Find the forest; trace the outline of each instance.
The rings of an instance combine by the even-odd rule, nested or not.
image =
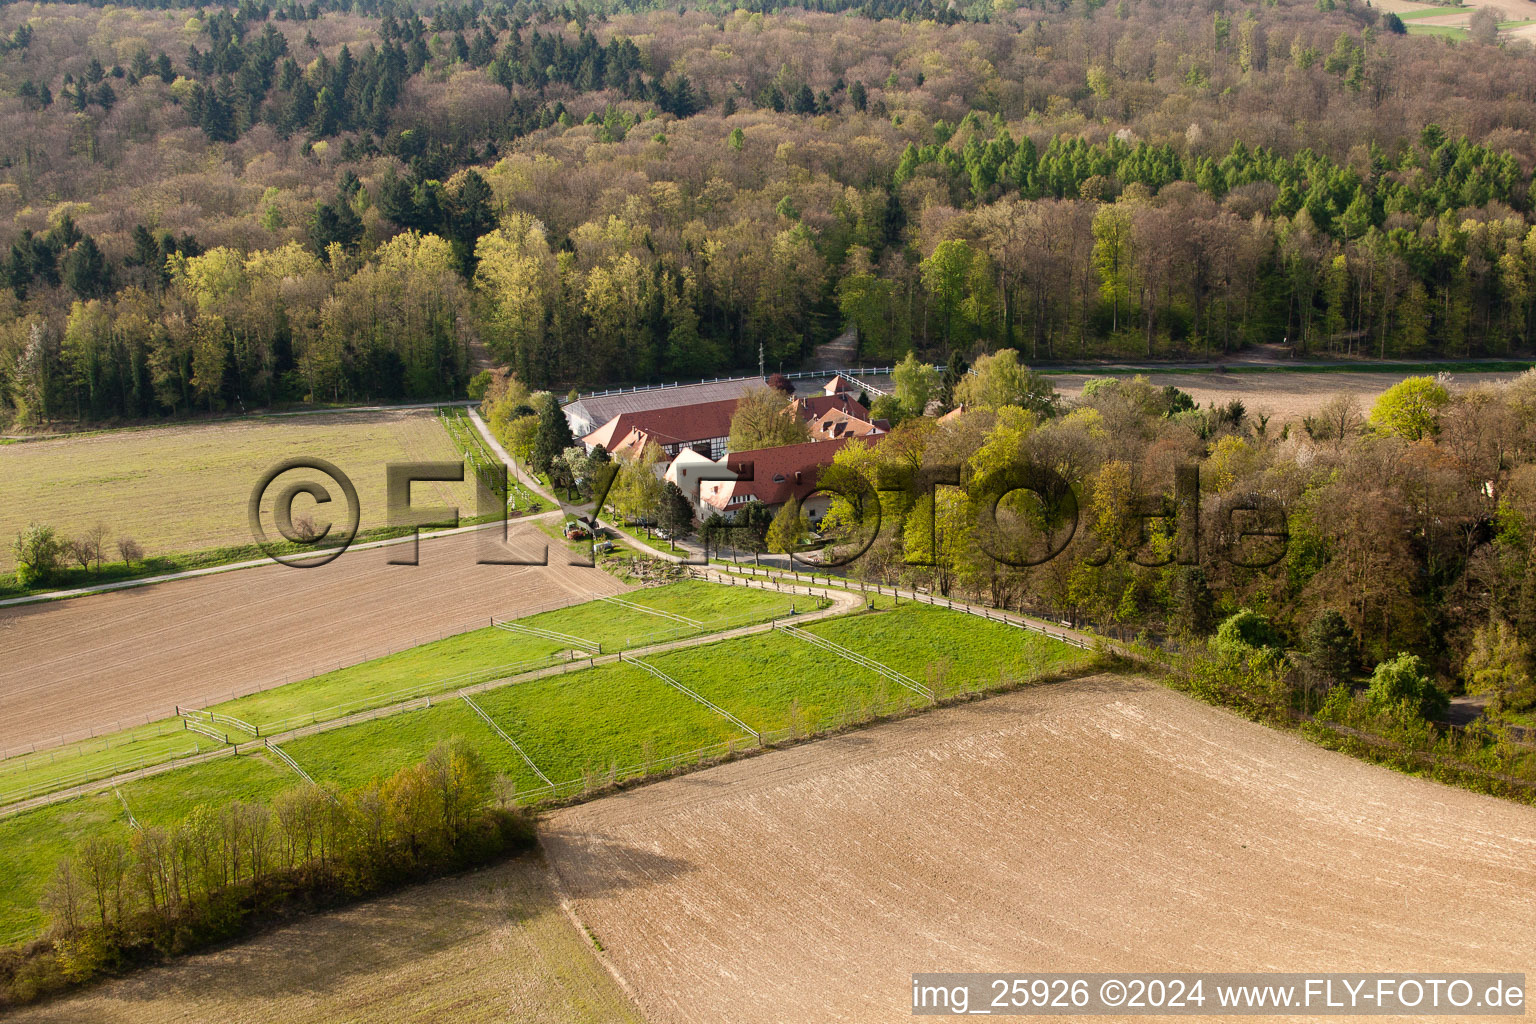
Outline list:
[[[1297,355],[1372,359],[1501,356],[1530,351],[1536,269],[1530,184],[1536,160],[1536,68],[1524,41],[1413,37],[1367,2],[1141,0],[1046,2],[759,5],[265,3],[232,6],[13,4],[0,11],[0,417],[24,428],[57,421],[135,420],[273,405],[461,396],[475,372],[501,364],[533,386],[555,389],[705,376],[758,366],[794,370],[815,345],[854,327],[864,362],[970,357],[1014,347],[1031,362],[1208,357],[1274,343]]]

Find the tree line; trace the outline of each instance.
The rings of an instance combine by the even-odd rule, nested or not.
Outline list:
[[[1320,660],[1330,685],[1407,653],[1423,659],[1423,672],[1452,692],[1490,693],[1494,712],[1522,715],[1536,707],[1530,636],[1536,635],[1536,372],[1505,383],[1465,388],[1427,377],[1409,378],[1383,394],[1368,411],[1348,396],[1336,397],[1302,421],[1277,426],[1237,402],[1201,408],[1173,388],[1156,388],[1139,378],[1097,378],[1070,403],[1055,399],[1047,381],[1027,369],[1011,350],[982,357],[946,399],[935,373],[910,373],[897,381],[895,401],[905,417],[888,436],[842,448],[822,481],[841,490],[827,521],[846,535],[862,539],[861,524],[873,521],[860,482],[900,477],[927,466],[960,465],[962,487],[879,493],[880,534],[853,567],[871,578],[920,584],[942,594],[958,593],[1054,619],[1091,623],[1105,633],[1205,641],[1221,621],[1246,609],[1265,618],[1275,640],[1250,646],[1307,647],[1307,636],[1321,628],[1349,657]],[[1026,566],[999,557],[998,543],[974,528],[986,497],[971,485],[1007,465],[1044,465],[1065,480],[1079,497],[1073,533],[1064,508],[1016,494],[999,505],[999,521],[1029,540],[1019,553],[1060,553]],[[1197,499],[1202,532],[1193,558],[1188,512],[1175,511]],[[1198,467],[1198,497],[1179,489],[1179,466]],[[1270,564],[1232,548],[1250,530],[1246,544],[1276,553]],[[941,422],[933,414],[951,404],[966,411]],[[1286,538],[1252,540],[1251,530]]]
[[[1457,358],[1528,351],[1533,297],[1530,173],[1534,161],[1520,108],[1480,104],[1500,82],[1536,93],[1512,45],[1484,45],[1470,62],[1440,43],[1383,32],[1372,8],[1279,5],[1227,16],[1177,5],[1154,18],[1138,5],[1096,8],[1073,20],[998,9],[991,20],[920,26],[910,47],[892,27],[849,15],[566,10],[574,24],[553,24],[558,9],[374,9],[376,44],[324,48],[297,75],[344,106],[379,92],[365,68],[387,50],[425,39],[447,92],[409,80],[382,136],[348,113],[332,147],[306,121],[270,181],[150,185],[204,210],[172,227],[117,212],[127,196],[19,213],[4,267],[14,301],[0,322],[0,404],[12,418],[135,418],[290,401],[439,397],[464,388],[467,352],[482,351],[538,387],[701,377],[757,365],[792,368],[814,344],[856,326],[866,360],[898,360],[908,349],[934,361],[1018,347],[1031,361],[1205,355],[1270,342],[1304,353]],[[197,67],[232,76],[279,49],[266,112],[300,43],[292,20],[254,8],[199,18]],[[375,289],[377,270],[413,232],[432,253],[443,243],[459,282],[429,274],[414,310]],[[83,171],[92,163],[53,155],[0,167],[0,200],[21,201],[65,164]],[[89,123],[104,132],[167,91],[150,46],[137,96]],[[198,271],[214,252],[265,268],[189,289],[176,267]],[[257,167],[283,134],[265,119],[226,145]],[[42,22],[6,61],[45,61],[55,40]],[[1172,128],[1146,112],[1172,103],[1190,115]],[[76,64],[87,83],[106,62],[91,54]],[[1178,46],[1150,41],[1163,24],[1183,32]],[[1443,96],[1409,88],[1425,75],[1444,83]],[[499,149],[510,124],[528,136]]]
[[[173,824],[124,827],[84,839],[60,860],[39,904],[50,925],[44,940],[0,951],[0,1005],[17,1005],[141,966],[243,936],[294,913],[324,909],[411,882],[483,864],[532,845],[532,825],[504,802],[505,779],[493,777],[473,748],[456,737],[433,748],[423,760],[349,791],[309,784],[278,793],[267,803],[235,799],[217,806],[199,805]]]

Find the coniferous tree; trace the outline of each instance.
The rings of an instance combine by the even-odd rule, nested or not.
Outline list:
[[[529,461],[536,473],[548,473],[553,462],[568,448],[575,446],[576,442],[568,421],[557,400],[551,395],[539,411],[539,421]]]
[[[64,261],[63,276],[64,283],[79,297],[86,300],[103,297],[111,290],[112,282],[111,268],[94,239],[86,235],[67,254]]]

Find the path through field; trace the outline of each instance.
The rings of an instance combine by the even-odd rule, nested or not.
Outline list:
[[[641,1019],[558,905],[545,863],[531,855],[488,870],[416,888],[339,913],[306,920],[247,943],[103,986],[78,998],[8,1015],[17,1024],[63,1024],[86,1020],[104,1024],[161,1024],[168,1021],[218,1021],[233,1024],[349,1024],[366,1021],[393,1024],[642,1024]]]
[[[1315,747],[1150,684],[1098,677],[1025,691],[745,760],[557,812],[546,822],[545,847],[583,922],[596,933],[651,1024],[908,1021],[912,971],[1315,971],[1536,970],[1536,810],[1414,779]]]
[[[272,565],[64,601],[0,609],[0,694],[0,750],[132,724],[172,713],[174,704],[200,704],[277,685],[488,623],[491,616],[510,618],[625,591],[625,587],[603,570],[566,566],[564,553],[531,523],[512,524],[510,552],[532,558],[546,545],[551,548],[549,567],[476,565],[495,529],[421,540],[418,566],[386,564],[406,549],[402,544],[349,552],[325,567],[301,569]]]
[[[1150,373],[1148,379],[1157,386],[1173,385],[1188,393],[1198,404],[1225,403],[1233,399],[1241,400],[1249,413],[1271,415],[1275,424],[1298,419],[1314,412],[1337,394],[1347,394],[1357,397],[1362,413],[1368,413],[1372,404],[1381,393],[1411,374],[1362,372],[1301,372],[1270,371],[1237,373],[1182,372]],[[1084,383],[1095,374],[1051,374],[1048,378],[1062,396],[1075,397],[1080,394]],[[1504,372],[1453,373],[1455,384],[1460,387],[1512,379],[1519,374]]]

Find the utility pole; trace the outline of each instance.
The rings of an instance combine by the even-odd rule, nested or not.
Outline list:
[[[763,343],[760,341],[759,348],[759,374],[760,378],[766,378],[765,370],[764,349]]]

